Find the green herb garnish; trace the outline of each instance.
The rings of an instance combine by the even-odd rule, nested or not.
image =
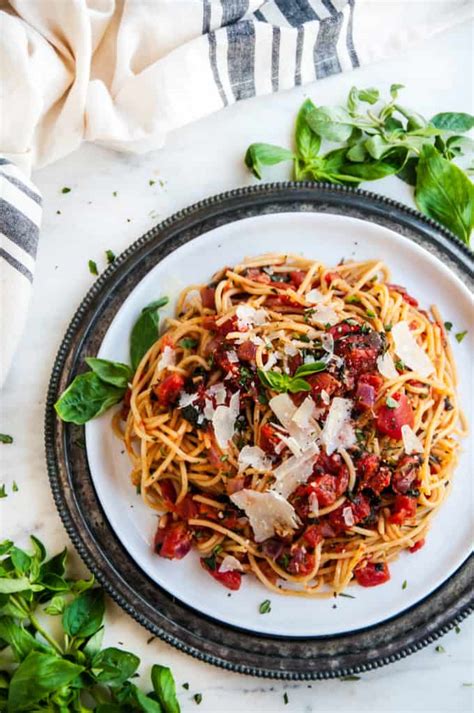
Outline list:
[[[182,686],[185,690],[189,690],[189,684],[190,683],[186,682],[182,684]]]
[[[463,330],[465,331],[457,333],[455,334],[455,338],[459,344],[460,343],[461,343],[467,334],[468,333],[467,330]]]
[[[61,189],[61,193],[64,194],[66,194],[72,191],[70,187],[64,187]]]
[[[287,692],[284,692],[283,696],[284,704],[287,705],[289,701],[288,695]]]
[[[88,262],[88,265],[89,271],[92,275],[97,276],[99,275],[98,268],[96,263],[94,260],[90,259]]]
[[[444,647],[442,645],[438,645],[435,647],[435,651],[438,653],[444,653],[446,652]]]
[[[195,695],[194,693],[193,699],[195,702],[195,703],[199,705],[202,701],[202,694],[198,693],[196,693]]]
[[[304,391],[310,391],[311,387],[308,381],[304,377],[327,369],[327,363],[323,361],[315,361],[301,366],[297,370],[294,376],[292,376],[271,370],[267,371],[259,369],[257,373],[262,384],[271,389],[280,393],[288,392],[293,393]]]
[[[7,434],[0,434],[0,443],[6,444],[10,444],[13,443],[13,437]]]
[[[259,609],[260,614],[265,614],[270,612],[271,610],[271,604],[270,600],[266,599],[260,604]]]
[[[17,481],[13,481],[12,488],[12,492],[18,492],[19,490],[19,488],[16,482]]]
[[[8,497],[8,495],[6,492],[6,488],[5,484],[1,484],[3,485],[0,485],[0,499]]]
[[[185,349],[194,349],[198,344],[198,340],[193,338],[184,338],[179,341],[179,345]]]
[[[448,321],[444,322],[444,324],[446,331],[451,331],[452,327],[453,327],[453,323]]]
[[[108,265],[109,264],[113,263],[115,261],[116,257],[115,253],[110,249],[107,249],[105,252]]]
[[[407,587],[407,580],[404,580],[402,584],[402,590],[405,590]]]
[[[374,318],[376,317],[376,313],[372,310],[368,309],[366,311],[366,316],[370,318]]]

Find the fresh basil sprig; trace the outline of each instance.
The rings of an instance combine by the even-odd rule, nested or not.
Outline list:
[[[144,693],[132,682],[141,661],[135,654],[115,647],[102,648],[105,606],[103,590],[94,587],[94,580],[71,579],[66,572],[66,550],[48,560],[44,545],[32,535],[33,552],[27,552],[17,547],[9,540],[0,543],[0,647],[2,651],[2,669],[0,673],[0,711],[49,711],[58,713],[95,711],[99,713],[128,713],[134,711],[149,713],[181,713],[170,668],[155,664],[151,671],[152,692]],[[54,617],[61,616],[62,630],[55,621],[51,627]]]
[[[81,425],[98,416],[122,400],[135,371],[142,358],[157,339],[159,324],[159,309],[168,303],[168,298],[164,297],[153,302],[143,309],[132,329],[130,337],[130,359],[132,367],[122,363],[88,356],[85,360],[91,371],[78,375],[62,394],[54,406],[59,417],[64,421]]]
[[[258,369],[258,374],[261,384],[280,393],[288,392],[295,393],[311,390],[311,386],[307,380],[303,377],[325,370],[328,364],[323,361],[317,361],[311,363],[305,364],[298,368],[293,376],[281,373],[273,370],[265,371],[262,369]]]
[[[392,84],[388,101],[375,108],[380,99],[380,92],[375,88],[361,89],[351,88],[345,107],[316,106],[310,99],[305,100],[298,113],[295,128],[295,151],[268,144],[253,144],[248,148],[245,159],[246,164],[257,178],[261,178],[262,167],[292,160],[294,180],[325,181],[338,184],[356,185],[361,182],[377,180],[389,175],[398,175],[400,179],[415,187],[416,202],[420,210],[447,227],[467,245],[474,225],[474,200],[471,183],[466,173],[451,162],[472,149],[474,142],[464,134],[474,128],[474,116],[460,112],[445,112],[437,114],[429,121],[418,113],[399,103],[398,95],[402,85]],[[320,152],[322,140],[343,144],[323,154]]]

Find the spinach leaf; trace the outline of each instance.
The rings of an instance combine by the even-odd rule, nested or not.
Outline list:
[[[163,710],[163,713],[180,713],[180,706],[176,694],[175,682],[171,670],[167,667],[159,665],[153,665],[151,672],[151,677],[154,691]]]
[[[83,672],[85,667],[54,655],[32,650],[16,670],[11,678],[8,696],[8,709],[12,711],[24,711],[50,694],[69,684]]]
[[[68,635],[73,636],[88,637],[95,633],[101,626],[105,610],[104,596],[102,590],[98,589],[92,589],[81,594],[69,604],[65,608],[62,619],[63,628]]]
[[[132,329],[130,340],[130,358],[133,371],[136,370],[143,357],[148,351],[158,338],[159,316],[158,310],[169,302],[167,296],[153,302],[143,309]]]
[[[86,357],[85,360],[87,364],[96,375],[104,382],[120,388],[126,389],[134,374],[128,365],[121,363],[93,357]]]
[[[93,418],[98,416],[122,399],[125,390],[104,382],[93,371],[78,375],[61,396],[55,405],[55,409],[60,418],[64,421],[82,425]]]
[[[347,110],[341,107],[323,107],[316,107],[307,113],[307,121],[310,127],[322,138],[332,141],[347,141],[351,135],[354,123],[354,119],[350,115]]]
[[[422,150],[417,169],[417,180],[415,192],[415,197],[418,207],[427,215],[436,220],[448,228],[468,246],[470,234],[474,225],[474,186],[459,167],[445,159],[431,145],[425,145]]]
[[[257,179],[262,179],[262,167],[274,165],[284,161],[293,160],[295,157],[293,153],[287,149],[275,145],[262,143],[254,143],[248,147],[245,157],[245,164]]]
[[[97,682],[115,686],[123,684],[128,679],[134,675],[140,663],[140,659],[135,654],[112,647],[109,647],[97,653],[92,660],[92,668]]]
[[[310,99],[306,99],[299,111],[296,119],[295,136],[295,140],[298,156],[302,159],[304,163],[310,163],[318,154],[321,143],[321,137],[308,125],[307,116],[309,112],[313,111],[316,107]]]
[[[432,117],[429,123],[433,126],[444,131],[459,133],[464,133],[469,131],[474,128],[474,116],[470,114],[461,112],[442,112],[444,113],[439,113]]]

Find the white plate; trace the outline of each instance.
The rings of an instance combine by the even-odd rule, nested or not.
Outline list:
[[[130,465],[121,443],[111,432],[110,412],[86,425],[86,445],[91,474],[101,503],[112,526],[130,555],[153,580],[186,604],[223,622],[266,634],[294,636],[330,635],[367,627],[392,617],[429,595],[458,568],[470,553],[472,533],[472,439],[465,439],[451,494],[436,518],[424,548],[414,555],[404,553],[391,567],[391,580],[383,586],[366,589],[356,586],[349,589],[355,599],[307,599],[271,594],[257,581],[245,576],[241,589],[231,594],[201,569],[196,552],[191,552],[183,561],[170,561],[153,554],[151,545],[156,526],[156,514],[145,507],[129,480]],[[360,260],[379,258],[390,266],[393,281],[405,285],[424,307],[436,302],[445,320],[453,321],[453,331],[470,330],[461,345],[451,338],[460,376],[459,394],[468,419],[472,423],[472,355],[474,351],[473,302],[470,293],[458,278],[428,252],[391,230],[359,220],[330,214],[308,213],[280,213],[245,219],[215,229],[183,245],[157,265],[135,288],[116,315],[105,336],[99,352],[100,357],[127,362],[130,330],[142,307],[160,296],[168,295],[171,301],[162,316],[173,313],[176,298],[183,287],[189,284],[206,282],[217,269],[240,262],[244,256],[251,256],[270,251],[299,253],[335,266],[342,257]],[[267,597],[272,601],[271,613],[259,614],[259,604]]]

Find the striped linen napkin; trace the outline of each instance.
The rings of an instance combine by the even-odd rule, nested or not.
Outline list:
[[[2,237],[0,256],[1,312],[0,335],[0,385],[4,380],[23,324],[31,288],[42,203],[37,191],[19,169],[28,175],[32,168],[44,166],[75,150],[85,140],[117,150],[138,153],[162,147],[168,132],[242,99],[267,94],[323,78],[402,51],[409,44],[468,19],[474,13],[472,0],[268,0],[95,0],[11,0],[0,9],[0,81],[4,110],[0,129],[0,230]]]

